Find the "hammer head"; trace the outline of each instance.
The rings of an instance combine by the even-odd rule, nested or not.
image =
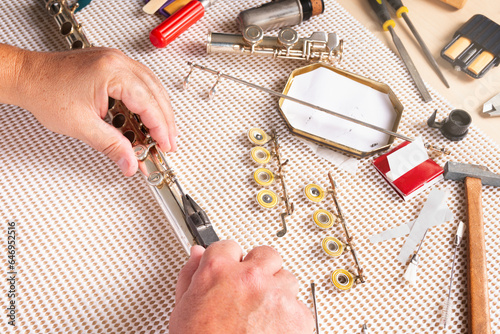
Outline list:
[[[481,179],[483,185],[488,185],[498,187],[500,186],[500,175],[496,174],[492,172],[486,167],[478,165],[468,164],[449,161],[445,164],[444,171],[444,178],[449,180],[462,181],[467,177],[469,177]]]

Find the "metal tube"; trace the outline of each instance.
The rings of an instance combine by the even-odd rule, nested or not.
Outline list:
[[[220,72],[191,62],[187,62],[188,65],[216,75],[220,75],[221,78],[225,78],[256,89],[263,91],[272,95],[292,101],[314,109],[322,111],[335,116],[355,123],[375,130],[407,141],[414,141],[415,139],[402,135],[392,131],[388,130],[382,128],[359,120],[336,112],[330,110],[296,98],[289,96],[255,84],[224,74]]]

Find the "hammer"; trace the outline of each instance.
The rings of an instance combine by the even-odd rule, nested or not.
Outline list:
[[[500,176],[490,171],[486,167],[449,161],[445,164],[444,171],[444,178],[449,180],[464,181],[466,190],[468,230],[468,292],[469,314],[469,333],[474,334],[490,334],[491,332],[486,259],[485,239],[482,206],[481,191],[482,184],[493,186],[500,187]]]

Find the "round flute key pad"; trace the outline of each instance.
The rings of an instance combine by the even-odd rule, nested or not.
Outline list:
[[[278,42],[287,47],[290,47],[294,45],[299,39],[298,33],[293,29],[289,28],[284,28],[279,31],[278,36]]]
[[[259,146],[255,147],[251,150],[251,156],[254,161],[259,164],[265,164],[269,162],[271,158],[271,155],[269,151],[263,147]]]
[[[271,138],[266,132],[259,128],[251,128],[248,132],[248,137],[250,141],[254,144],[259,145],[263,145],[267,143]]]
[[[325,190],[324,192],[323,188],[318,185],[314,184],[310,184],[305,187],[304,192],[307,198],[312,201],[315,202],[320,202],[324,199],[325,195]]]
[[[268,169],[264,168],[260,168],[255,171],[253,175],[255,180],[259,185],[263,186],[267,186],[271,185],[274,181],[274,174]]]
[[[345,246],[340,240],[334,237],[327,237],[322,240],[322,247],[326,254],[333,257],[337,257],[341,255],[343,253]]]
[[[271,208],[275,207],[278,203],[278,196],[273,191],[265,189],[262,189],[257,195],[257,201],[260,206],[264,208]]]
[[[256,44],[260,42],[263,39],[264,35],[262,28],[258,26],[254,25],[249,25],[251,26],[246,27],[244,31],[243,32],[243,36],[244,40],[251,44]]]
[[[348,271],[344,269],[338,269],[333,272],[331,276],[331,280],[335,287],[336,287],[341,290],[348,290],[353,287],[354,283],[354,276]]]
[[[318,209],[320,210],[316,210],[313,214],[313,220],[317,226],[324,229],[332,227],[335,221],[335,217],[332,213],[328,211],[323,209]]]

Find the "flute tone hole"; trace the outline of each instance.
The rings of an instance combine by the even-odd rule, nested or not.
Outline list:
[[[71,47],[71,49],[82,49],[83,47],[83,42],[79,40],[78,40],[74,42],[73,43]]]
[[[61,9],[61,7],[60,3],[56,2],[49,7],[49,11],[52,15],[56,15],[60,13]]]
[[[63,36],[65,36],[71,33],[73,29],[73,27],[72,23],[67,21],[68,22],[64,22],[61,26],[60,31]]]
[[[124,135],[132,144],[135,142],[136,136],[134,132],[130,130],[129,130],[125,132]]]
[[[113,117],[112,121],[112,125],[116,128],[121,128],[125,123],[126,119],[125,115],[121,114],[117,114]]]

